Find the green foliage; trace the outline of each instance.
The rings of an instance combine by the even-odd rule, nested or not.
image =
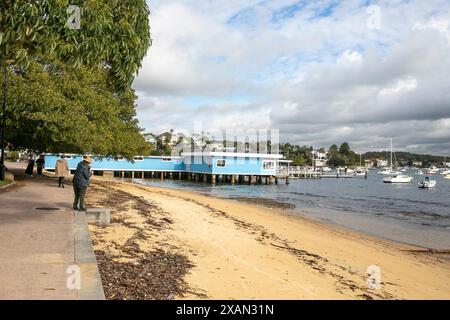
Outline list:
[[[149,145],[144,142],[135,119],[135,96],[130,86],[151,43],[148,15],[149,11],[145,0],[52,0],[40,1],[18,0],[1,0],[0,5],[0,66],[8,71],[8,96],[8,113],[6,140],[16,148],[27,148],[50,152],[69,152],[80,153],[91,152],[96,154],[132,156],[136,154],[146,154],[150,152]],[[69,5],[78,5],[81,10],[81,28],[74,30],[66,26],[69,15],[67,9]]]
[[[329,156],[328,164],[333,167],[344,166],[356,166],[360,164],[359,162],[360,158],[358,154],[351,150],[350,146],[346,141],[340,145],[339,149],[334,143],[328,150]]]
[[[26,72],[21,72],[17,69],[10,69],[8,78],[11,84],[7,100],[8,112],[6,137],[13,148],[28,148],[48,152],[57,152],[90,153],[105,155],[115,155],[119,154],[131,157],[137,154],[147,154],[150,150],[142,135],[135,119],[135,95],[131,89],[116,91],[111,88],[107,80],[107,71],[80,67],[75,70],[67,67],[61,63],[52,63],[42,60],[32,61]]]
[[[126,87],[130,85],[151,43],[150,33],[148,23],[148,15],[149,11],[145,0],[70,0],[31,1],[27,0],[3,0],[0,4],[0,57],[2,64],[19,66],[27,68],[35,57],[44,55],[65,62],[71,67],[77,68],[83,65],[98,66],[107,69],[112,81],[119,87]],[[69,5],[78,5],[81,10],[81,28],[76,30],[67,27],[66,23],[69,16],[66,11]]]
[[[280,152],[284,157],[293,161],[293,166],[301,166],[312,165],[312,159],[311,155],[312,147],[293,145],[289,143],[282,143],[279,147]]]
[[[396,150],[395,155],[398,163],[404,165],[412,166],[413,162],[420,161],[424,167],[428,167],[431,165],[441,165],[444,161],[444,156],[437,156],[422,154],[415,154],[407,152],[397,152]],[[373,160],[374,161],[377,159],[390,159],[390,151],[380,151],[378,152],[368,152],[363,155],[364,158]]]
[[[348,143],[346,142],[345,142],[341,144],[339,148],[339,153],[342,155],[347,156],[349,155],[351,150],[350,151],[350,147]]]

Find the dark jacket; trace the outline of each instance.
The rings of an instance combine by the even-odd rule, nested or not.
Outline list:
[[[89,167],[88,163],[81,161],[78,165],[72,182],[80,187],[88,187],[89,185],[89,180],[92,174]]]

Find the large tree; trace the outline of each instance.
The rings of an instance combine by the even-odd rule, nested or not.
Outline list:
[[[20,69],[11,71],[9,77],[11,85],[7,104],[11,106],[8,116],[7,127],[7,139],[12,148],[28,148],[48,152],[64,152],[83,153],[90,152],[103,155],[121,154],[130,157],[136,154],[144,154],[148,152],[148,146],[140,132],[135,116],[135,96],[133,90],[129,88],[125,90],[112,90],[107,80],[108,74],[104,71],[83,67],[74,70],[68,69],[64,64],[40,60],[32,62],[26,72],[20,72]]]
[[[68,68],[78,69],[82,67],[92,68],[80,72],[79,77],[89,71],[100,74],[101,79],[91,79],[87,81],[93,88],[102,83],[89,101],[94,101],[93,96],[100,100],[93,104],[98,108],[105,107],[87,114],[75,109],[85,97],[80,94],[84,90],[74,85],[73,92],[79,90],[78,95],[51,89],[42,88],[26,99],[16,95],[8,112],[13,116],[8,122],[17,127],[26,123],[32,127],[21,128],[30,134],[26,136],[17,130],[9,136],[16,145],[26,146],[27,136],[32,148],[40,136],[47,144],[40,148],[58,150],[62,147],[78,146],[78,150],[109,153],[115,151],[111,146],[107,147],[103,144],[110,139],[109,135],[99,136],[95,139],[85,134],[87,128],[80,128],[79,136],[71,135],[66,136],[52,124],[69,119],[76,120],[84,117],[91,121],[90,132],[94,132],[92,125],[100,119],[95,113],[108,113],[124,127],[131,130],[117,131],[115,142],[126,141],[129,145],[140,144],[139,140],[128,140],[132,137],[120,132],[131,132],[137,128],[136,124],[132,125],[128,114],[126,119],[122,119],[121,101],[134,102],[133,95],[129,92],[132,81],[151,42],[148,20],[149,12],[145,0],[71,0],[69,5],[76,5],[80,10],[80,25],[72,29],[68,19],[73,12],[68,11],[69,0],[1,0],[0,5],[0,63],[5,90],[8,74],[17,86],[33,84],[33,77],[45,77],[44,73],[49,71],[53,65],[60,66],[66,76],[72,72]],[[110,105],[110,93],[117,99]],[[98,125],[96,129],[101,135],[103,126]],[[43,101],[52,101],[52,105],[44,105]],[[27,108],[14,111],[15,106]],[[55,74],[50,73],[48,77],[54,80]],[[43,108],[55,108],[44,112]],[[75,103],[67,103],[71,98]],[[104,90],[104,96],[99,93]],[[69,81],[73,85],[76,81]],[[77,122],[81,125],[86,122]]]

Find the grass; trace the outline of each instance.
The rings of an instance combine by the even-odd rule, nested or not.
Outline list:
[[[14,181],[10,179],[5,179],[4,181],[0,180],[0,187],[2,187],[6,185],[10,184]]]

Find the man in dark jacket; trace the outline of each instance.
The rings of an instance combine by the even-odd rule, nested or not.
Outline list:
[[[73,178],[73,185],[75,196],[73,207],[74,210],[85,211],[84,204],[84,198],[87,188],[89,185],[89,180],[92,174],[90,170],[90,165],[93,161],[91,157],[85,157],[78,165],[75,174]]]
[[[42,176],[42,172],[45,166],[45,159],[44,155],[40,155],[40,156],[36,161],[37,168],[37,172],[38,176]]]

